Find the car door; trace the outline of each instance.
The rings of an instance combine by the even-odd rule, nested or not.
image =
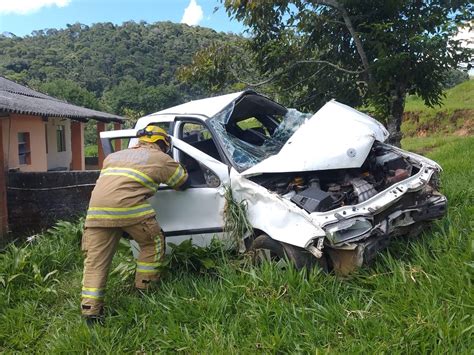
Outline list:
[[[196,170],[188,171],[191,181],[191,187],[184,191],[176,191],[166,186],[162,186],[149,201],[157,212],[157,218],[166,236],[167,240],[177,244],[186,239],[192,238],[194,244],[204,246],[209,244],[213,236],[222,237],[224,223],[223,214],[225,202],[225,187],[229,182],[229,173],[226,165],[204,153],[198,149],[177,138],[173,138],[173,152],[176,160],[183,164],[188,169],[186,162],[182,162],[184,154],[196,161],[204,176],[204,181],[192,178]]]
[[[172,152],[173,157],[187,168],[191,181],[191,187],[184,191],[176,191],[163,184],[149,201],[157,213],[157,219],[165,234],[167,242],[178,244],[184,240],[192,238],[194,244],[201,246],[207,246],[214,236],[223,237],[223,228],[224,224],[223,213],[225,202],[225,187],[229,182],[229,170],[227,165],[207,154],[200,149],[204,145],[190,139],[186,126],[191,122],[195,125],[196,121],[185,121],[175,123],[175,134],[172,141],[173,145]],[[136,135],[136,129],[108,132],[102,132],[101,137],[104,151],[111,152],[111,139],[131,138]],[[212,142],[212,136],[206,136],[206,142]],[[201,132],[201,138],[203,134],[211,135],[207,132]],[[188,139],[188,143],[178,137]],[[204,123],[200,126],[205,128]]]

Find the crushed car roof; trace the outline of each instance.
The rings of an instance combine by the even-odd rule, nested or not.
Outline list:
[[[267,158],[244,172],[243,175],[250,175],[264,173],[310,171],[360,167],[366,159],[375,140],[383,142],[388,138],[389,134],[382,124],[371,117],[339,102],[333,100],[327,103],[302,125],[294,133],[278,153]]]
[[[265,146],[253,146],[247,142],[238,143],[239,138],[226,134],[228,121],[230,117],[237,121],[241,118],[252,117],[255,112],[265,112],[269,114],[285,115],[285,119],[279,124],[285,126],[287,121],[296,110],[289,110],[268,98],[253,91],[248,90],[231,94],[193,101],[163,110],[141,118],[138,122],[136,128],[142,128],[152,122],[172,122],[176,116],[199,116],[204,122],[210,119],[223,145],[227,147],[226,153],[230,161],[235,163],[238,171],[246,176],[267,173],[293,172],[355,168],[362,165],[369,153],[374,141],[384,142],[388,137],[388,132],[383,125],[371,117],[350,107],[333,100],[327,103],[313,115],[299,113],[301,119],[290,136],[276,153],[273,148],[266,151]],[[261,150],[261,159],[252,159],[251,153],[256,150]],[[250,146],[250,153],[244,149]],[[237,156],[239,160],[240,165],[236,163]],[[246,161],[247,156],[250,160]]]
[[[285,107],[262,95],[251,90],[248,90],[239,92],[192,101],[160,111],[154,113],[143,117],[147,122],[158,121],[168,121],[172,120],[172,117],[177,115],[181,116],[186,115],[199,115],[205,121],[213,117],[233,103],[237,104],[240,100],[245,99],[252,98],[248,104],[254,104],[261,105],[265,102],[263,105],[270,106],[277,111],[286,111]],[[158,116],[165,116],[166,118],[162,119]]]

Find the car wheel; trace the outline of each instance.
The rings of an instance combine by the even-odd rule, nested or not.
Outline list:
[[[296,246],[284,243],[281,243],[283,247],[288,259],[293,263],[298,270],[305,268],[309,270],[317,266],[327,272],[328,270],[326,259],[324,255],[318,259],[305,249],[297,247]]]
[[[249,253],[251,256],[253,264],[257,265],[261,264],[265,262],[279,262],[284,260],[284,251],[282,245],[277,241],[271,238],[267,234],[263,234],[256,237],[251,243],[249,249]]]
[[[321,266],[326,272],[327,270],[325,260],[318,260],[303,248],[299,248],[295,246],[277,241],[265,234],[261,234],[254,239],[251,244],[249,250],[253,263],[258,265],[264,262],[275,262],[283,267],[286,262],[285,258],[295,266],[295,268],[299,270],[305,268],[310,269],[317,265]]]

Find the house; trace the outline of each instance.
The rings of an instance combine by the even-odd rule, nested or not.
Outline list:
[[[93,120],[97,121],[97,138],[107,123],[113,123],[115,129],[119,129],[125,119],[120,116],[76,106],[36,91],[0,76],[0,164],[4,169],[0,174],[0,241],[8,232],[19,233],[25,230],[35,230],[50,227],[56,220],[65,219],[84,212],[87,208],[89,197],[98,175],[98,171],[85,172],[84,143],[84,130],[86,121]],[[99,143],[98,168],[102,166],[104,155]]]
[[[105,123],[115,122],[115,129],[120,128],[120,124],[125,121],[123,117],[73,105],[18,84],[0,76],[0,139],[4,157],[4,164],[6,168],[26,172],[33,172],[65,170],[85,170],[84,147],[84,124],[91,119],[97,121],[97,128],[98,132],[105,130]],[[99,165],[104,156],[99,154]]]

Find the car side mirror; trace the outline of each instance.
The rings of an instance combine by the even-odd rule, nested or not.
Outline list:
[[[221,182],[219,178],[213,171],[206,167],[201,164],[200,163],[203,172],[204,178],[206,182],[207,187],[216,188],[220,186]]]

